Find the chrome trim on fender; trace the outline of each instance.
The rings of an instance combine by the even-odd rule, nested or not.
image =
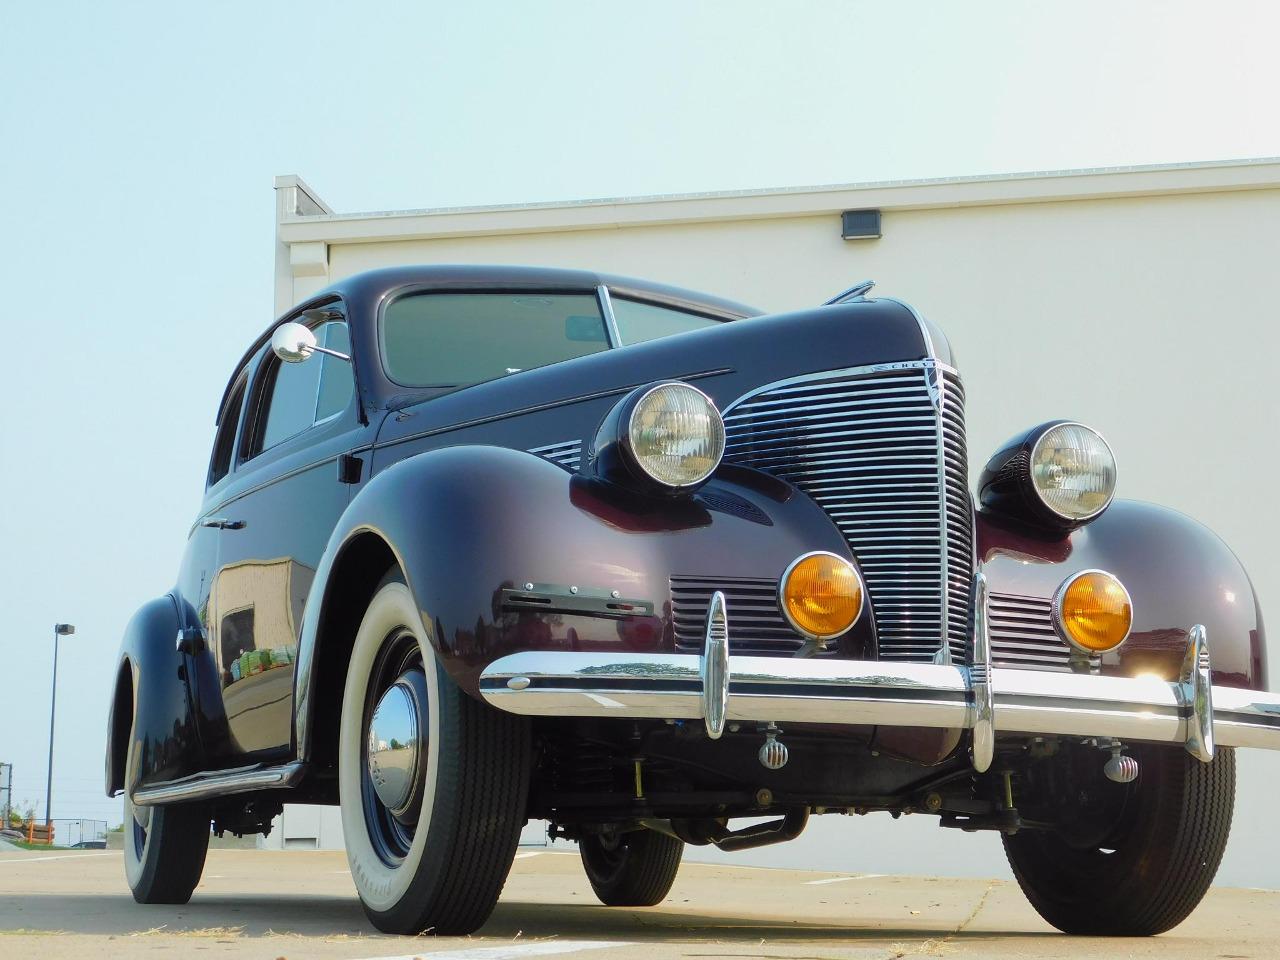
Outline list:
[[[596,290],[597,297],[605,323],[610,348],[616,348],[623,346],[613,309],[611,295],[609,289],[606,285],[600,284]]]
[[[200,773],[177,780],[136,789],[132,795],[133,802],[139,806],[175,803],[217,798],[229,795],[271,789],[286,789],[294,786],[301,780],[307,765],[300,760],[278,766],[266,767],[258,765],[229,770]]]

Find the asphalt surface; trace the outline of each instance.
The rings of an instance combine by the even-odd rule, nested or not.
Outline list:
[[[503,960],[563,956],[581,960],[762,957],[771,960],[882,960],[901,957],[1159,958],[1280,958],[1280,892],[1216,888],[1186,923],[1160,938],[1115,940],[1069,938],[1054,931],[1031,910],[1014,884],[1007,882],[833,874],[686,863],[667,901],[647,909],[605,908],[594,899],[575,854],[522,851],[492,919],[478,934],[464,938],[399,938],[377,934],[364,918],[341,853],[211,850],[202,882],[188,906],[139,906],[128,895],[119,851],[36,853],[0,851],[0,958],[55,960],[65,957],[110,956],[115,960],[162,955],[239,958],[362,960],[423,957],[438,960]]]

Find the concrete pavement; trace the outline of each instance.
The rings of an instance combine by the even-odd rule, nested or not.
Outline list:
[[[667,901],[651,909],[606,908],[596,902],[574,853],[523,851],[493,917],[479,933],[469,938],[403,938],[378,935],[364,918],[341,853],[211,850],[201,884],[189,905],[144,907],[134,903],[125,884],[119,851],[0,853],[0,958],[49,960],[109,954],[115,960],[166,952],[215,958],[433,958],[437,960],[509,960],[562,955],[584,960],[762,957],[772,960],[876,960],[902,957],[1159,958],[1280,958],[1280,892],[1217,888],[1184,925],[1159,938],[1126,940],[1068,938],[1051,929],[1029,908],[1015,884],[993,881],[866,876],[686,863]]]

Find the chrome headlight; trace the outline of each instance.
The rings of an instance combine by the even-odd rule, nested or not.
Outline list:
[[[979,497],[984,506],[1013,515],[1021,515],[1058,526],[1073,527],[1095,518],[1105,510],[1113,498],[1117,475],[1114,455],[1101,435],[1085,425],[1068,421],[1055,421],[1041,425],[1010,441],[989,461],[979,482]]]
[[[605,419],[597,434],[592,451],[597,473],[616,482],[638,481],[639,485],[665,492],[689,491],[704,483],[719,465],[725,449],[725,430],[722,418],[713,401],[698,389],[680,381],[666,381],[639,388],[620,401]]]

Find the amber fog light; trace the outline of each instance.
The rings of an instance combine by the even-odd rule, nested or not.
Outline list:
[[[849,630],[859,617],[863,606],[864,588],[859,574],[851,562],[832,553],[816,552],[800,556],[785,570],[779,585],[780,606],[789,623],[806,638],[826,640],[837,637]]]
[[[1076,574],[1064,581],[1053,598],[1052,612],[1055,628],[1065,641],[1085,653],[1096,654],[1115,649],[1128,637],[1132,624],[1132,604],[1128,592],[1116,577],[1103,571],[1087,570]]]

